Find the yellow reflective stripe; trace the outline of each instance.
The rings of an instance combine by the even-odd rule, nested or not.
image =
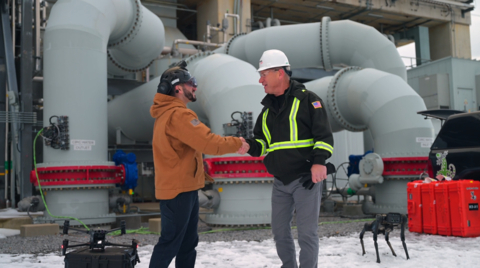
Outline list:
[[[330,145],[326,143],[322,142],[316,142],[314,146],[314,149],[323,149],[329,151],[332,155],[333,153],[333,146]]]
[[[256,139],[256,141],[260,143],[262,147],[262,150],[260,156],[264,155],[266,152],[266,145],[265,141],[264,141],[260,139]]]
[[[290,140],[293,141],[297,141],[298,139],[298,131],[296,117],[297,113],[298,113],[300,101],[296,98],[295,98],[293,103],[289,118],[290,124]]]
[[[302,148],[307,147],[312,147],[314,144],[313,139],[307,139],[309,140],[292,141],[282,142],[278,142],[270,145],[268,149],[267,148],[267,152],[271,152],[275,150],[286,149]]]
[[[268,145],[270,145],[271,141],[271,136],[266,123],[269,109],[266,109],[266,110],[263,115],[262,128],[264,135],[267,140]]]

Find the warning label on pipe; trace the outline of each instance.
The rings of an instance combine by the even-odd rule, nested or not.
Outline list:
[[[422,148],[430,148],[434,140],[433,138],[427,137],[416,137],[416,142],[419,143]]]
[[[71,140],[70,143],[72,146],[74,150],[91,151],[93,146],[95,145],[95,140]]]

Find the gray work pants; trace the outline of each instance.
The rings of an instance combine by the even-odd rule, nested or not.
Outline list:
[[[295,247],[291,230],[291,225],[294,213],[296,210],[296,219],[298,234],[298,240],[300,248],[300,254],[299,259],[301,268],[316,268],[318,263],[319,243],[319,238],[317,233],[321,199],[322,183],[318,183],[310,190],[306,190],[297,179],[286,186],[279,180],[275,178],[272,193],[272,220],[271,225],[278,256],[283,263],[282,268],[297,268]]]

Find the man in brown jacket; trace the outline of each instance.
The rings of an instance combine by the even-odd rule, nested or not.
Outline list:
[[[196,94],[197,86],[195,78],[191,76],[186,68],[186,63],[183,61],[163,73],[150,112],[155,121],[152,145],[155,169],[155,190],[156,198],[160,200],[161,222],[161,235],[157,244],[154,248],[149,267],[167,268],[174,257],[176,257],[176,267],[188,268],[194,267],[196,258],[196,247],[198,243],[198,236],[197,231],[199,207],[197,190],[204,187],[205,177],[202,154],[219,155],[238,152],[244,153],[249,146],[243,138],[229,137],[222,137],[211,132],[209,128],[200,122],[195,112],[187,108],[187,103],[196,101]]]

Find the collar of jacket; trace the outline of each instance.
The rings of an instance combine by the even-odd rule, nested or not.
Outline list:
[[[306,96],[305,92],[302,92],[302,89],[305,89],[305,86],[301,83],[297,81],[293,80],[290,80],[290,84],[288,89],[285,92],[285,103],[286,101],[287,103],[291,96],[295,97],[301,100]],[[273,107],[273,102],[275,97],[276,99],[275,95],[271,94],[267,94],[262,101],[261,104],[270,109],[274,108]]]
[[[157,118],[164,113],[169,110],[173,108],[185,108],[187,107],[185,103],[184,103],[179,99],[178,98],[163,94],[159,93],[155,93],[157,94],[154,97],[153,104],[151,107],[150,111],[151,115],[153,118]]]

